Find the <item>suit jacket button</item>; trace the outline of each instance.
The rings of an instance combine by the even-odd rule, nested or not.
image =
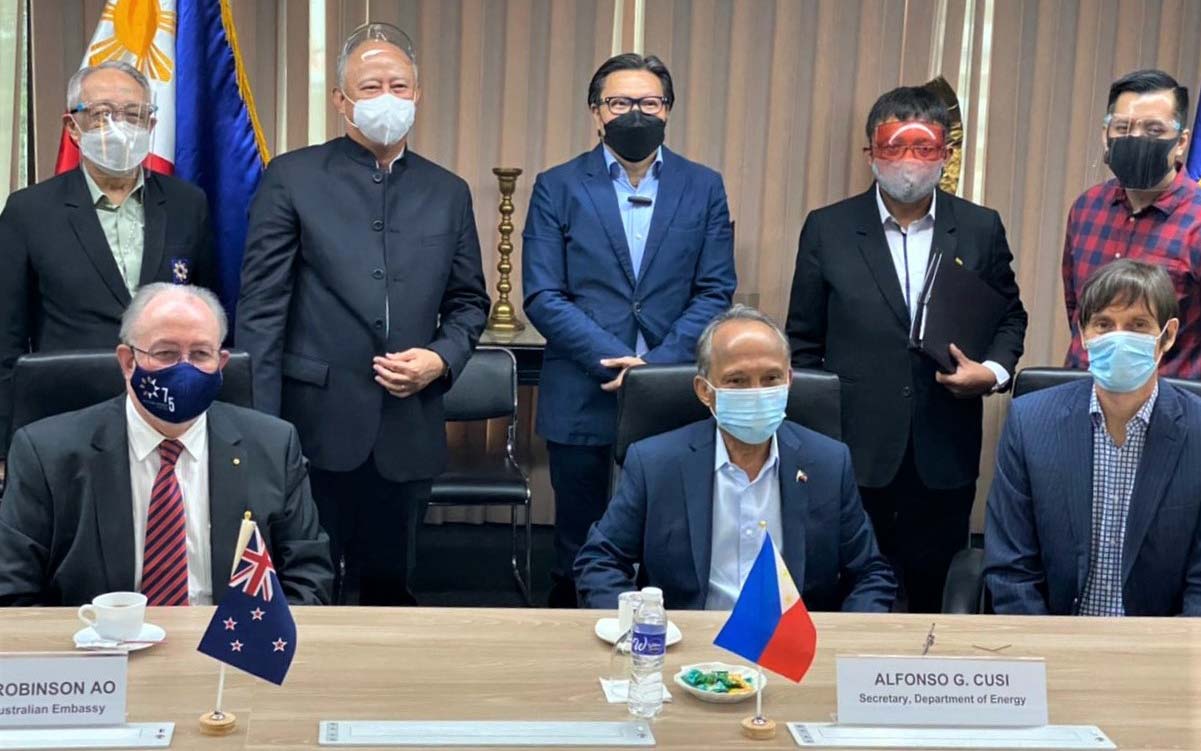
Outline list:
[[[381,173],[377,172],[372,174],[372,179],[374,183],[381,183],[383,179],[383,175]]]
[[[633,306],[633,309],[635,313],[640,313],[642,309],[641,303],[639,302],[635,302]]]
[[[372,221],[371,226],[373,230],[378,231],[383,230],[383,221],[379,219]]]
[[[378,269],[373,270],[372,275],[373,279],[379,280],[384,278],[384,270],[376,268]]]
[[[912,396],[912,389],[908,386],[902,387],[902,395],[907,398]]]
[[[376,329],[382,329],[384,326],[384,321],[381,319],[376,319],[373,324]]]

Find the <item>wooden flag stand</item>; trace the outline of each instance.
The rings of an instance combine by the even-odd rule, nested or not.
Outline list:
[[[208,736],[222,736],[230,734],[236,730],[236,714],[222,710],[223,695],[226,667],[225,663],[220,663],[217,693],[213,711],[200,715],[198,722],[201,733]],[[251,512],[246,510],[240,529],[231,570],[231,577],[236,570],[253,532],[254,526],[251,522]]]
[[[776,734],[776,723],[763,715],[762,706],[762,695],[765,687],[762,667],[756,665],[758,672],[757,678],[758,682],[756,689],[756,711],[754,716],[744,718],[740,723],[743,735],[752,740],[768,740],[774,738]]]

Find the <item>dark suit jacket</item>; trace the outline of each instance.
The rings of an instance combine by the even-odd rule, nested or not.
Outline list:
[[[635,588],[634,564],[641,564],[638,583],[663,588],[667,608],[703,609],[708,594],[711,558],[715,443],[715,422],[709,419],[640,441],[629,448],[616,494],[600,522],[594,524],[574,566],[580,601],[591,608],[616,608],[618,594]],[[809,610],[888,612],[895,598],[895,578],[889,565],[878,551],[872,527],[863,509],[853,475],[847,446],[788,421],[778,431],[782,555]],[[794,479],[802,468],[809,477],[805,483]]]
[[[10,429],[13,369],[17,358],[25,352],[116,347],[121,316],[131,299],[100,224],[81,167],[11,194],[0,216],[0,444],[0,458],[6,453]],[[206,195],[197,187],[172,177],[147,171],[144,184],[144,248],[140,284],[173,281],[173,263],[180,258],[189,265],[189,283],[211,287],[215,277]]]
[[[0,509],[0,604],[60,606],[81,604],[104,592],[134,589],[135,553],[125,395],[79,411],[51,417],[22,428],[15,434],[8,464],[8,484]],[[294,428],[279,420],[247,409],[217,402],[208,410],[209,491],[213,597],[218,602],[226,590],[243,513],[250,510],[266,542],[285,595],[293,604],[324,604],[329,602],[333,578],[328,537],[319,526],[315,504],[310,494],[307,469]]]
[[[387,173],[377,168],[372,154],[347,137],[275,157],[265,172],[251,207],[236,330],[236,343],[253,357],[255,407],[293,422],[299,431],[306,455],[318,469],[337,471],[353,470],[373,455],[380,474],[393,481],[429,479],[442,471],[446,458],[442,396],[450,381],[465,365],[485,325],[489,307],[471,198],[465,181],[409,150]],[[372,357],[416,347],[430,348],[448,363],[451,375],[404,399],[393,397],[374,381]]]
[[[987,506],[985,578],[997,613],[1072,615],[1078,612],[1090,565],[1092,531],[1093,483],[1092,424],[1089,411],[1091,379],[1034,392],[1014,401],[999,446],[996,472]],[[1201,457],[1201,400],[1161,380],[1130,502],[1121,568],[1124,607],[1129,616],[1201,615]]]
[[[912,434],[915,463],[922,482],[932,489],[956,489],[976,481],[981,449],[982,398],[958,399],[935,379],[936,368],[932,360],[909,349],[910,319],[883,229],[873,186],[866,193],[811,212],[802,229],[786,327],[795,367],[824,368],[840,376],[842,392],[842,435],[851,450],[860,486],[885,487],[895,478]],[[937,190],[933,248],[959,260],[1010,301],[1009,309],[983,359],[997,362],[1012,376],[1022,351],[1027,316],[1020,301],[1005,232],[998,213]]]
[[[729,307],[736,283],[729,212],[720,174],[663,148],[659,185],[641,267],[636,277],[612,180],[600,145],[593,150],[537,176],[523,235],[523,284],[526,314],[547,340],[540,382],[536,430],[549,440],[567,444],[602,445],[614,442],[617,395],[602,391],[599,385],[616,377],[617,371],[599,365],[602,358],[634,355],[637,335],[640,330],[649,349],[642,358],[649,363],[693,362],[697,337],[712,318]]]

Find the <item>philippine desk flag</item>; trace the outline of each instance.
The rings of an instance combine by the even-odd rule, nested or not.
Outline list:
[[[296,626],[262,537],[255,523],[247,520],[242,525],[252,527],[243,551],[235,567],[228,586],[198,647],[199,651],[227,664],[279,685],[283,682],[295,654],[297,643]]]
[[[815,627],[783,560],[776,549],[769,533],[765,533],[761,549],[748,575],[729,618],[716,638],[714,644],[798,683],[809,669],[815,656],[817,639]]]
[[[151,152],[144,164],[148,169],[186,179],[201,188],[207,195],[218,277],[218,294],[232,320],[237,297],[249,205],[269,156],[238,47],[230,0],[108,0],[80,67],[92,66],[110,60],[126,61],[148,78],[157,122],[151,134]],[[56,165],[56,174],[77,168],[80,152],[63,130]]]

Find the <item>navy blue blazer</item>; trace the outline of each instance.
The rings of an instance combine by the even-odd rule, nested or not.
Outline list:
[[[618,488],[602,520],[593,526],[575,561],[576,586],[584,607],[616,608],[618,594],[646,584],[662,588],[668,609],[704,609],[709,587],[716,427],[711,418],[633,444],[628,451]],[[809,610],[889,612],[895,598],[896,584],[892,570],[878,550],[873,531],[860,500],[847,446],[794,423],[785,422],[777,432],[784,560]],[[796,479],[800,469],[808,476],[806,482]],[[642,564],[635,584],[634,564]]]
[[[1014,400],[998,449],[997,466],[987,506],[985,578],[997,613],[1076,615],[1090,566],[1093,497],[1092,426],[1089,410],[1091,379],[1035,392]],[[1130,503],[1121,567],[1124,609],[1129,616],[1201,615],[1201,400],[1161,380]]]
[[[697,337],[708,322],[730,305],[736,282],[731,228],[724,186],[720,174],[663,148],[659,185],[643,259],[637,276],[633,268],[614,189],[600,146],[537,176],[523,234],[523,281],[525,313],[547,341],[541,374],[536,431],[550,441],[580,445],[612,444],[616,430],[616,395],[602,391],[600,385],[616,377],[617,371],[600,366],[600,359],[634,355],[637,333],[641,331],[649,348],[643,359],[650,364],[693,362]]]

